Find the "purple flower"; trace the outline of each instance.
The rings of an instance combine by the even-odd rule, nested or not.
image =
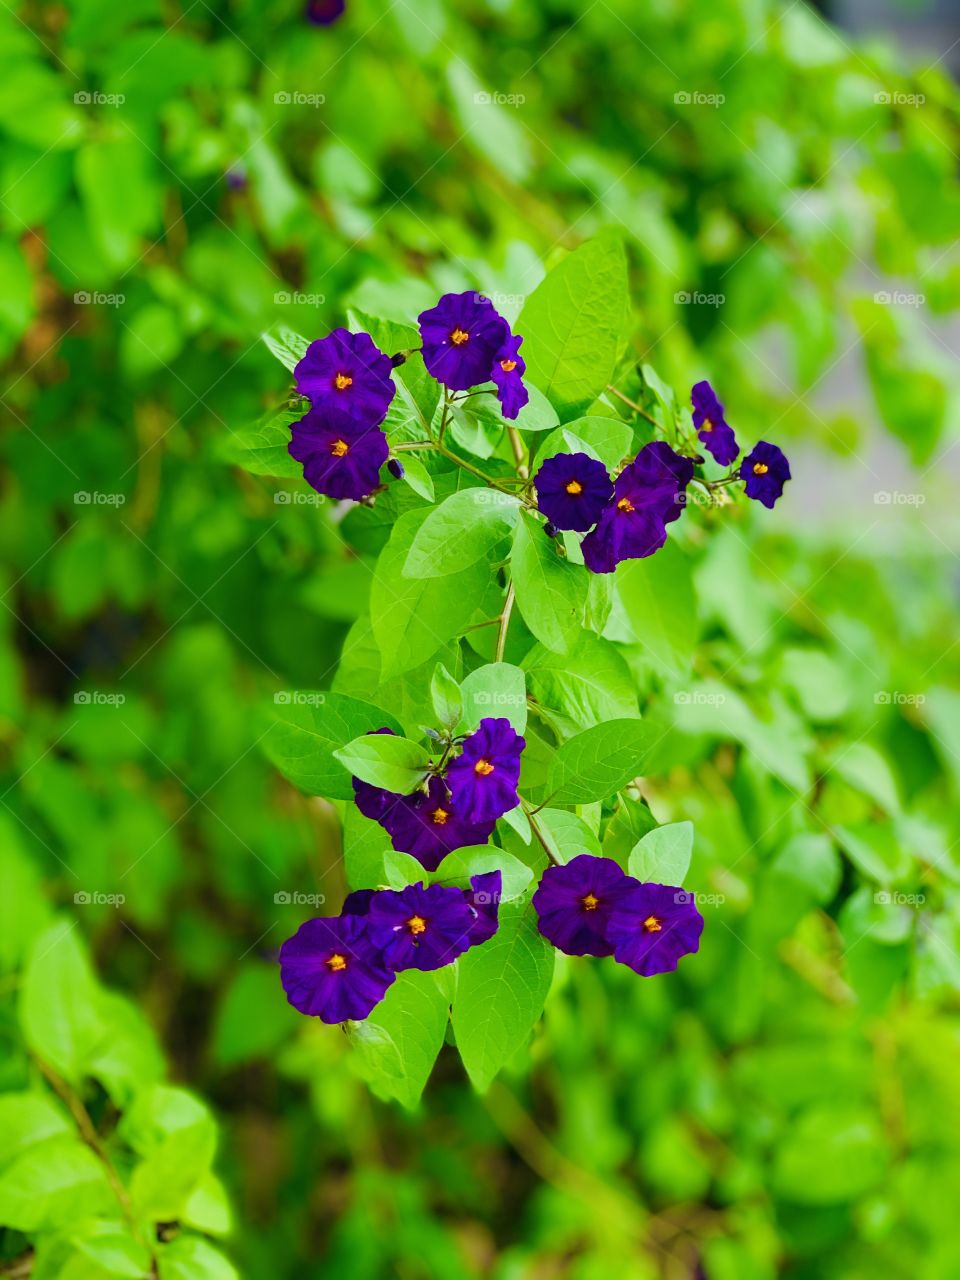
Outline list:
[[[716,462],[722,465],[730,465],[739,454],[739,448],[733,431],[725,420],[724,407],[717,397],[710,383],[704,380],[694,385],[691,392],[693,408],[693,422],[700,440]]]
[[[353,782],[357,806],[363,814],[377,822],[387,831],[396,850],[411,854],[429,871],[435,870],[449,852],[462,847],[487,844],[496,820],[471,821],[462,816],[463,808],[455,803],[441,777],[431,776],[426,793],[420,790],[408,795],[391,793],[354,778]]]
[[[335,410],[349,416],[363,427],[378,426],[383,420],[397,390],[391,376],[391,359],[377,348],[367,333],[354,334],[342,328],[337,328],[324,338],[312,342],[294,370],[297,391],[310,399],[313,410]]]
[[[446,777],[454,806],[472,822],[494,821],[520,803],[517,792],[520,770],[520,757],[526,741],[517,734],[507,718],[484,718],[476,731],[464,741],[461,753],[447,768]]]
[[[682,513],[686,488],[693,476],[694,466],[692,459],[678,454],[663,441],[655,441],[643,446],[635,460],[624,469],[616,479],[613,501],[604,511],[596,527],[581,543],[585,562],[594,573],[612,572],[621,560],[650,556],[666,542],[666,525],[679,518]]]
[[[525,362],[518,352],[524,338],[509,334],[494,359],[491,377],[497,388],[497,393],[503,417],[512,420],[516,419],[520,411],[528,402],[529,394],[522,380],[526,367]]]
[[[577,955],[607,956],[613,953],[613,947],[607,936],[607,928],[612,913],[632,881],[613,859],[582,854],[561,866],[550,866],[544,873],[532,900],[541,934],[566,954]]]
[[[509,337],[509,327],[488,299],[474,292],[444,295],[435,307],[420,314],[419,319],[424,364],[432,377],[452,390],[466,390],[490,380],[494,361]]]
[[[306,921],[293,936],[284,942],[280,950],[281,981],[289,1002],[302,1013],[318,1017],[327,1024],[364,1019],[381,1000],[394,980],[394,975],[385,965],[381,950],[371,939],[365,919],[354,914],[337,918],[317,918]]]
[[[762,441],[757,443],[752,451],[744,460],[740,469],[740,476],[745,482],[745,491],[748,497],[759,501],[771,510],[782,494],[785,483],[792,478],[789,463],[780,449],[775,445]]]
[[[502,875],[499,870],[470,877],[471,889],[463,891],[466,901],[476,915],[469,934],[469,946],[478,945],[488,940],[496,933],[499,927],[499,906],[502,894]]]
[[[538,507],[555,528],[583,532],[592,527],[600,517],[613,495],[614,485],[602,463],[584,453],[556,454],[547,459],[538,470],[535,480]]]
[[[343,15],[345,8],[345,0],[308,0],[305,11],[307,20],[314,25],[330,25]]]
[[[460,889],[417,883],[399,891],[385,890],[377,893],[371,903],[367,919],[372,936],[383,946],[384,961],[392,969],[399,971],[411,968],[434,971],[450,963],[471,946],[470,934],[476,920],[476,913]]]
[[[675,970],[680,957],[698,950],[704,921],[695,904],[694,896],[679,888],[652,883],[641,883],[631,879],[626,891],[621,895],[610,917],[607,932],[616,959],[645,977]]]
[[[304,417],[292,425],[292,438],[288,448],[290,455],[304,465],[304,478],[318,492],[337,499],[362,499],[379,485],[379,470],[390,454],[386,436],[376,425],[362,426],[344,410],[333,408],[320,409],[311,408]]]

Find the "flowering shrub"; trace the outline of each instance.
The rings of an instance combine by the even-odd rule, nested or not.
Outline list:
[[[562,689],[558,707],[582,726],[569,733],[530,696],[528,678],[538,650],[576,661],[604,698],[616,702],[617,642],[606,635],[617,603],[617,565],[659,553],[694,489],[712,511],[744,497],[773,507],[791,473],[779,447],[761,440],[737,469],[740,447],[709,382],[676,399],[649,368],[634,366],[602,337],[628,309],[624,253],[616,236],[605,236],[566,257],[561,289],[549,273],[512,327],[488,298],[471,291],[445,295],[407,328],[367,315],[312,341],[285,329],[267,336],[268,346],[292,371],[302,416],[288,424],[289,407],[255,437],[258,471],[289,454],[310,486],[325,498],[354,500],[393,524],[370,587],[371,620],[384,669],[418,674],[413,717],[340,691],[298,699],[271,730],[269,753],[291,779],[340,804],[347,876],[352,889],[339,915],[307,920],[279,951],[282,983],[293,1006],[328,1023],[401,1020],[403,1041],[417,1048],[389,1070],[415,1074],[414,1099],[443,1040],[448,1006],[461,1055],[473,1082],[484,1088],[528,1037],[549,989],[556,948],[571,955],[611,956],[644,977],[666,972],[698,947],[704,920],[683,884],[691,853],[692,831],[651,857],[644,839],[659,826],[637,791],[651,743],[634,705],[610,719],[587,714],[573,688]],[[355,1030],[357,1051],[377,1058],[368,1034]],[[585,632],[593,635],[591,656],[574,658]],[[455,964],[464,983],[448,982],[442,971]],[[425,1000],[444,1016],[424,1020]],[[615,831],[621,823],[633,835],[633,846]]]

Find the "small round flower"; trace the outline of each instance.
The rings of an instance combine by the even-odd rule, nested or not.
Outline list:
[[[475,913],[475,918],[469,934],[469,946],[479,945],[488,940],[499,930],[499,907],[502,895],[502,874],[499,869],[492,872],[472,876],[470,881],[471,889],[463,891],[468,904]]]
[[[693,476],[694,464],[692,459],[678,454],[663,441],[655,441],[643,446],[633,463],[625,467],[616,480],[613,500],[604,511],[595,529],[584,538],[581,546],[587,568],[596,573],[612,572],[621,560],[648,557],[664,545],[667,536],[666,525],[678,519],[683,509],[686,488]]]
[[[434,871],[449,852],[459,848],[486,844],[494,829],[495,819],[473,821],[464,817],[462,806],[453,799],[446,784],[440,777],[431,776],[426,791],[418,790],[408,795],[392,793],[354,779],[356,802],[362,813],[377,822],[387,831],[396,850],[411,854],[429,871]]]
[[[330,25],[340,18],[345,10],[345,0],[308,0],[305,12],[307,20],[314,25]]]
[[[318,1017],[327,1024],[364,1019],[381,1000],[394,980],[394,975],[385,964],[380,948],[372,941],[364,918],[355,914],[335,918],[317,918],[306,921],[294,936],[284,942],[280,950],[281,981],[289,1002],[302,1013]]]
[[[614,494],[614,485],[602,463],[582,452],[568,454],[557,454],[547,459],[538,470],[535,479],[538,507],[555,528],[583,532],[595,525]]]
[[[359,500],[373,491],[379,485],[379,470],[390,454],[386,436],[378,426],[360,426],[353,417],[341,410],[311,408],[304,417],[291,426],[292,438],[288,447],[291,457],[303,464],[304,479],[318,492],[334,498]]]
[[[526,367],[525,362],[518,352],[524,338],[509,333],[506,340],[497,353],[494,360],[491,377],[497,389],[497,396],[500,403],[502,416],[510,420],[516,419],[520,411],[528,402],[529,394],[522,380]]]
[[[476,731],[465,740],[460,755],[447,767],[446,780],[453,803],[468,821],[481,823],[498,819],[519,804],[517,789],[520,772],[520,757],[526,743],[506,718],[484,718]]]
[[[388,469],[391,475],[398,480],[403,480],[405,473],[405,468],[398,458],[390,458],[387,464]]]
[[[694,895],[676,887],[632,880],[611,914],[607,931],[615,959],[644,977],[674,971],[681,956],[698,951],[704,921],[696,906]]]
[[[490,380],[494,360],[509,336],[509,327],[488,299],[474,292],[444,295],[435,307],[420,314],[419,319],[424,365],[435,379],[452,390],[466,390]]]
[[[391,359],[378,349],[367,333],[353,333],[339,327],[324,338],[312,342],[294,370],[297,391],[310,399],[313,410],[335,410],[348,415],[364,427],[379,425],[383,420],[397,390],[391,376]]]
[[[691,392],[693,408],[693,422],[700,440],[716,462],[722,465],[730,465],[739,454],[739,448],[733,431],[725,420],[724,407],[717,397],[710,383],[704,380],[694,385]]]
[[[560,950],[571,955],[607,956],[613,954],[613,947],[607,937],[607,927],[613,910],[631,881],[616,862],[608,858],[582,854],[561,866],[550,866],[544,873],[532,900],[538,919],[539,931]]]
[[[460,889],[417,883],[399,891],[385,890],[377,893],[371,903],[367,918],[372,936],[383,945],[384,962],[392,969],[398,971],[407,969],[434,970],[449,964],[470,947],[470,932],[476,923],[476,913]]]
[[[775,445],[762,441],[757,443],[741,465],[740,476],[745,482],[745,491],[748,497],[758,501],[771,510],[782,494],[785,483],[792,478],[789,463],[782,451]]]

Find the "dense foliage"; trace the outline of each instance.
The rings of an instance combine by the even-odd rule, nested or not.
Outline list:
[[[960,1189],[957,1070],[959,693],[953,558],[932,504],[955,391],[939,321],[957,306],[956,92],[936,64],[907,78],[887,47],[853,47],[803,4],[747,3],[354,3],[330,26],[309,25],[295,5],[77,1],[0,7],[0,352],[3,356],[0,864],[0,1274],[82,1280],[157,1275],[167,1280],[289,1276],[571,1276],[940,1280],[960,1267],[949,1207]],[[498,821],[493,845],[457,866],[456,883],[498,867],[505,878],[498,933],[438,974],[402,972],[373,1016],[344,1033],[290,1010],[278,980],[277,950],[306,918],[336,915],[348,890],[425,878],[353,802],[351,742],[379,726],[416,741],[448,716],[452,730],[497,715],[524,722],[523,794],[555,855],[601,854],[695,894],[704,938],[676,972],[642,979],[621,963],[557,955],[536,929],[529,899],[548,852],[524,820]],[[417,347],[416,316],[448,292],[484,293],[524,338],[531,400],[512,430],[478,398],[451,410],[441,451],[397,450],[406,471],[366,502],[342,508],[309,488],[286,446],[305,406],[288,392],[303,345],[344,324],[392,354]],[[781,443],[795,476],[773,512],[747,499],[690,503],[657,553],[592,576],[577,561],[577,534],[550,541],[530,509],[471,503],[486,519],[437,531],[428,562],[450,553],[442,576],[405,576],[412,548],[450,500],[528,475],[551,453],[587,451],[612,470],[656,436],[692,430],[690,387],[709,378],[740,441]],[[388,434],[396,445],[438,429],[439,390],[416,355],[398,368]],[[830,374],[854,365],[870,389],[845,405],[821,394]]]

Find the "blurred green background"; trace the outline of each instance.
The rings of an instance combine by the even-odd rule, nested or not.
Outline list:
[[[0,6],[0,353],[4,361],[0,479],[0,1275],[93,1280],[146,1274],[139,1244],[83,1225],[112,1200],[96,1145],[162,1231],[162,1280],[296,1277],[626,1280],[946,1280],[959,1274],[960,1070],[960,706],[956,550],[958,118],[951,11],[872,14],[886,32],[838,30],[805,4],[751,0],[352,0],[334,26],[310,26],[296,3],[71,0]],[[342,1033],[301,1019],[284,1005],[272,956],[323,895],[334,912],[344,891],[334,810],[297,794],[263,757],[264,710],[276,690],[328,686],[347,631],[367,610],[367,555],[384,540],[376,522],[336,528],[300,481],[275,482],[235,468],[237,435],[288,390],[258,334],[276,321],[315,338],[343,320],[348,306],[407,322],[443,290],[482,287],[513,318],[548,266],[604,225],[623,231],[636,307],[632,348],[685,398],[692,381],[710,376],[742,436],[779,441],[795,475],[778,510],[687,516],[678,543],[649,562],[664,602],[633,665],[642,704],[667,733],[659,770],[643,791],[660,821],[692,819],[698,831],[690,883],[706,896],[704,947],[673,976],[644,982],[609,962],[563,963],[533,1044],[482,1099],[445,1051],[416,1113],[373,1098]],[[910,51],[900,21],[933,46]]]

